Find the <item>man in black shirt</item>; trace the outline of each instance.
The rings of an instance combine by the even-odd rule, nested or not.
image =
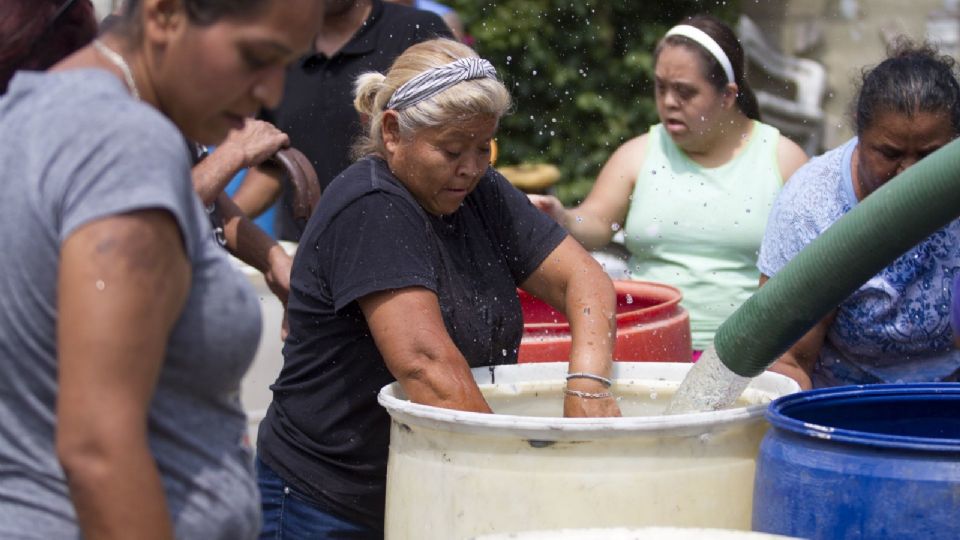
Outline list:
[[[451,37],[450,31],[439,17],[432,13],[378,0],[327,0],[325,19],[320,33],[315,40],[314,52],[303,58],[289,68],[283,100],[277,109],[263,112],[262,118],[274,124],[290,136],[291,145],[304,153],[314,166],[323,189],[351,163],[350,152],[354,140],[361,132],[360,119],[353,106],[353,85],[357,76],[368,71],[386,71],[398,55],[411,45],[435,37]],[[283,191],[283,199],[277,210],[275,233],[279,239],[298,241],[302,232],[292,219],[291,190],[284,188],[276,176],[262,169],[252,169],[234,196],[237,205],[250,217],[258,216],[272,204]]]

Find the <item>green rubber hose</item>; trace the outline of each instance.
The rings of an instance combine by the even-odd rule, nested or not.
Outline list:
[[[863,200],[805,248],[724,322],[717,331],[714,342],[717,354],[724,365],[739,376],[750,377],[759,375],[811,328],[864,283],[918,243],[960,216],[960,140],[955,140],[914,165]]]

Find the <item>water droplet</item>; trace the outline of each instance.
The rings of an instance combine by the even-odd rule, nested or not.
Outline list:
[[[627,294],[625,298],[625,300],[628,305],[633,303],[634,301],[634,300],[631,294]]]
[[[105,282],[102,280],[97,280],[95,283],[96,288],[100,291],[103,291],[105,288]]]

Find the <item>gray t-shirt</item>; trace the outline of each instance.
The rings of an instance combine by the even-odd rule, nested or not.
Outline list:
[[[58,539],[79,537],[75,515],[54,445],[57,388],[56,293],[60,246],[80,226],[103,217],[149,208],[167,210],[179,225],[193,274],[189,296],[171,335],[148,417],[149,444],[160,471],[177,538],[238,539],[255,537],[259,527],[259,498],[253,476],[250,450],[243,442],[246,420],[239,401],[240,380],[252,360],[261,330],[256,294],[213,241],[210,227],[191,185],[188,154],[178,129],[153,108],[132,99],[118,79],[100,70],[88,69],[44,74],[19,73],[0,104],[0,284],[0,538]],[[102,294],[111,294],[108,282]]]

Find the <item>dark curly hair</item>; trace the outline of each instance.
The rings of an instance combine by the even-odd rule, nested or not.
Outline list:
[[[955,133],[960,133],[960,87],[956,75],[956,63],[953,58],[940,54],[936,48],[928,43],[916,43],[904,38],[897,40],[888,52],[887,59],[871,69],[864,69],[859,85],[858,96],[852,108],[853,122],[858,136],[870,127],[877,114],[891,111],[910,116],[917,112],[945,113],[949,115]]]

